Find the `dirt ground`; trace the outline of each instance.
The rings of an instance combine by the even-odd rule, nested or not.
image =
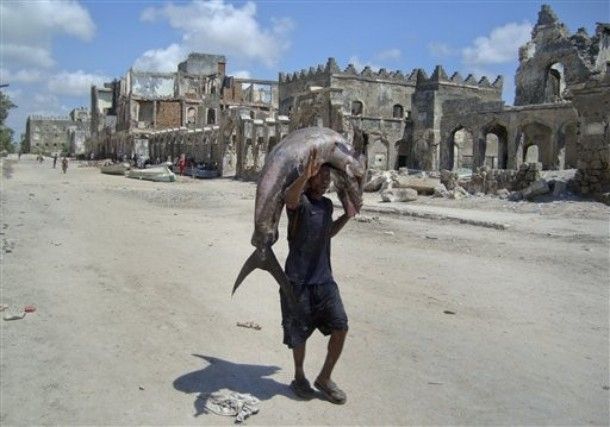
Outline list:
[[[199,181],[183,178],[172,184],[155,183],[99,174],[98,169],[71,164],[65,176],[47,159],[41,166],[25,155],[20,161],[4,161],[1,197],[2,218],[1,303],[9,306],[2,316],[31,304],[37,309],[21,320],[1,321],[1,357],[0,424],[5,425],[154,425],[231,424],[233,419],[205,413],[204,404],[209,393],[222,389],[249,393],[261,399],[260,412],[247,421],[252,424],[467,425],[511,424],[556,425],[608,424],[609,416],[609,291],[610,208],[598,203],[572,200],[546,203],[512,203],[495,199],[459,201],[423,199],[408,206],[456,215],[484,217],[510,226],[502,230],[447,221],[365,212],[359,220],[351,221],[333,241],[333,268],[350,320],[350,333],[333,378],[348,394],[348,403],[340,407],[318,398],[308,402],[295,399],[288,387],[293,373],[291,353],[282,345],[278,289],[266,272],[254,272],[231,299],[233,281],[252,248],[249,242],[253,226],[254,184],[225,179]],[[326,339],[317,332],[309,341],[305,372],[313,381],[324,359]],[[279,259],[286,259],[285,222],[280,240],[274,247]],[[236,322],[256,322],[261,330],[238,327]],[[367,195],[367,207],[378,204],[374,196]]]

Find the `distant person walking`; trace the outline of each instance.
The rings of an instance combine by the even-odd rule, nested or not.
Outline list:
[[[180,155],[180,159],[178,164],[179,168],[179,174],[182,176],[184,173],[186,166],[186,157],[184,153]]]
[[[55,170],[56,166],[58,157],[57,154],[54,154],[53,159],[53,167]]]
[[[68,166],[68,159],[65,155],[62,160],[62,172],[65,174],[67,172]]]

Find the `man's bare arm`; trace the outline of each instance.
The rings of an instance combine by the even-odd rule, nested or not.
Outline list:
[[[330,233],[331,238],[335,236],[344,226],[349,220],[350,218],[347,213],[345,213],[339,217],[332,223]]]

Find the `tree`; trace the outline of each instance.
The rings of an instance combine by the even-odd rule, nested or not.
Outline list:
[[[4,123],[8,115],[10,109],[17,107],[11,100],[9,96],[0,91],[0,151],[6,150],[10,153],[14,152],[14,145],[12,144],[13,134],[14,133],[12,129],[6,127]]]

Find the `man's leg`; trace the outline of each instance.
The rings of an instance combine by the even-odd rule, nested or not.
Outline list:
[[[306,344],[304,343],[294,348],[293,349],[293,356],[295,368],[295,379],[300,380],[305,378],[304,369],[304,364]]]
[[[347,333],[347,330],[332,330],[328,345],[328,350],[324,365],[316,381],[326,386],[330,381],[332,372],[335,365],[341,354]]]

